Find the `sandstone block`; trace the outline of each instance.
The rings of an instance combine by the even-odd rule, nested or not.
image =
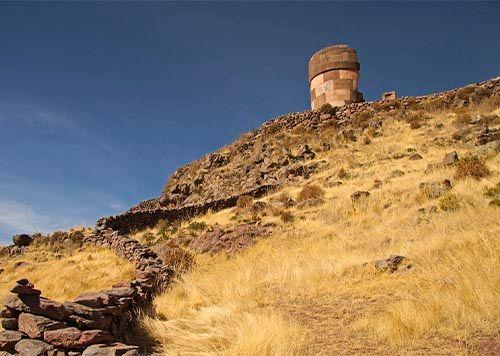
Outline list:
[[[0,331],[0,351],[4,351],[13,350],[15,345],[21,340],[23,336],[21,332],[12,330],[4,330]]]
[[[27,313],[22,313],[18,319],[19,331],[23,332],[33,339],[38,339],[42,338],[45,331],[54,330],[67,327],[64,323],[52,320],[48,318],[41,316],[31,314]]]
[[[115,343],[107,345],[103,344],[92,345],[85,349],[81,356],[118,356],[118,355],[122,356],[126,355],[127,356],[132,356],[139,355],[138,348],[137,346],[132,346],[119,343]]]
[[[44,332],[44,340],[55,346],[65,348],[76,349],[85,347],[94,344],[105,343],[110,342],[112,338],[108,332],[101,330],[91,330],[81,331],[74,327],[67,328]]]
[[[18,326],[18,322],[17,318],[3,318],[1,322],[2,327],[6,330],[17,330]]]
[[[26,339],[22,339],[15,345],[15,349],[19,356],[46,356],[48,352],[53,349],[53,346],[47,343],[40,340]]]
[[[47,317],[48,318],[56,320],[62,320],[71,314],[64,306],[64,305],[58,302],[34,295],[10,295],[5,299],[4,305],[19,312],[23,312]]]

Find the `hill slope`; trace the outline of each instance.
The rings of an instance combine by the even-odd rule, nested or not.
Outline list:
[[[236,207],[212,212],[184,221],[160,221],[156,227],[137,232],[133,235],[158,250],[179,247],[185,252],[179,264],[183,269],[194,266],[180,278],[175,286],[155,299],[155,314],[144,317],[143,325],[161,344],[159,350],[165,354],[279,355],[328,354],[382,354],[408,352],[419,354],[494,354],[499,352],[500,282],[497,271],[500,266],[499,224],[500,184],[499,134],[500,120],[499,79],[438,95],[387,103],[370,103],[332,110],[327,113],[309,112],[288,115],[270,122],[232,144],[177,171],[170,179],[161,198],[145,202],[131,211],[186,206],[234,195],[239,197]],[[252,198],[243,194],[255,191],[256,186],[273,187],[266,194]]]

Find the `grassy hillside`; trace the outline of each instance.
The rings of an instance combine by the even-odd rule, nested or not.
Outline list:
[[[271,230],[269,235],[244,251],[229,257],[225,254],[195,254],[195,266],[180,278],[174,287],[155,299],[155,314],[144,317],[143,323],[152,336],[160,342],[165,355],[189,355],[202,354],[225,355],[381,354],[414,352],[418,354],[492,354],[499,344],[500,313],[499,240],[500,159],[496,150],[475,145],[474,137],[482,128],[476,120],[488,122],[491,129],[500,125],[498,101],[489,101],[455,112],[445,112],[435,108],[413,113],[400,111],[384,114],[382,127],[365,126],[357,142],[330,135],[331,149],[317,154],[314,160],[322,163],[323,169],[306,180],[291,184],[261,199],[263,208],[256,212],[242,203],[240,207],[209,214],[176,227],[171,235],[165,234],[165,225],[134,235],[154,244],[178,244],[180,232],[193,226],[227,227],[254,220]],[[392,273],[378,271],[372,262],[390,255],[405,255],[404,267]],[[447,153],[456,150],[461,161],[456,164],[428,166],[441,162]],[[370,195],[353,202],[350,195],[357,191],[368,191]],[[452,189],[442,188],[445,178],[451,181]],[[282,204],[291,198],[296,204]]]
[[[42,296],[62,302],[71,300],[81,293],[109,288],[116,283],[133,279],[134,273],[134,267],[132,263],[120,258],[112,251],[108,249],[93,247],[82,247],[76,250],[63,250],[56,252],[51,248],[44,246],[32,247],[27,253],[15,258],[5,258],[0,261],[0,297],[3,301],[18,279],[26,278],[42,291]]]

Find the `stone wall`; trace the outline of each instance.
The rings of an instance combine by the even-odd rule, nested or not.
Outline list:
[[[155,293],[163,289],[171,280],[173,271],[160,260],[155,252],[133,240],[110,229],[101,230],[97,233],[84,238],[84,242],[113,249],[120,256],[135,263],[135,280],[118,284],[109,289],[81,294],[71,301],[62,303],[42,297],[42,292],[26,279],[20,280],[13,287],[10,296],[4,301],[4,308],[1,312],[3,331],[0,331],[0,355],[7,355],[11,352],[21,355],[86,355],[139,355],[138,347],[125,344],[129,339],[137,311],[149,305]]]

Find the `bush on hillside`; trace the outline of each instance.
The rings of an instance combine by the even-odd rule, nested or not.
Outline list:
[[[320,187],[316,185],[312,184],[306,184],[299,193],[298,198],[297,196],[297,201],[301,202],[306,201],[312,199],[322,199],[324,196],[324,190]]]
[[[490,175],[491,173],[483,160],[475,156],[470,156],[462,159],[457,163],[455,174],[456,179],[464,179],[469,177],[474,179],[479,180],[486,177]]]
[[[247,195],[243,195],[238,198],[236,204],[237,210],[242,211],[248,211],[252,208],[253,204],[253,199],[251,196]]]
[[[317,110],[322,114],[327,114],[334,115],[335,113],[335,112],[331,104],[327,103],[325,104],[324,104]]]

